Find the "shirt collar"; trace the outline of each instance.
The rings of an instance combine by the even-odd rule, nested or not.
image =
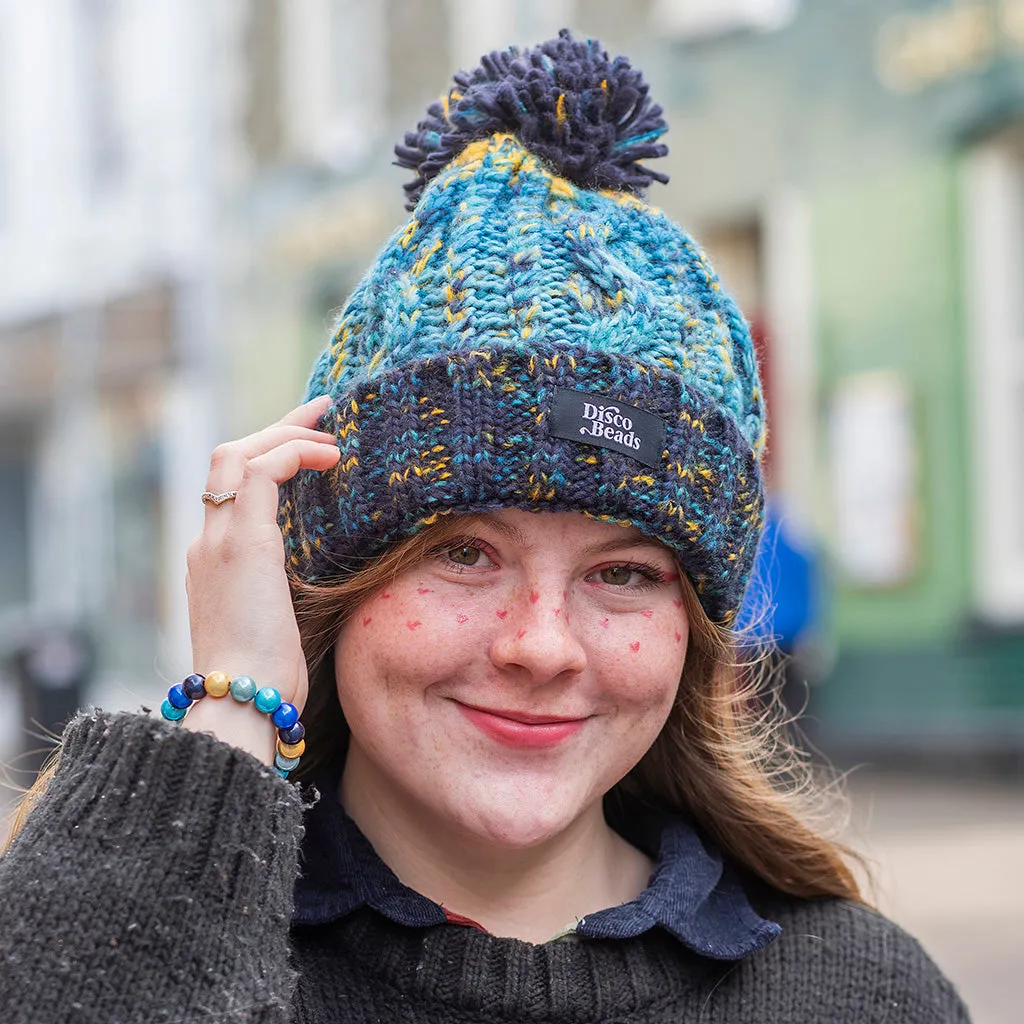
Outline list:
[[[736,960],[755,952],[781,934],[780,926],[759,916],[751,905],[736,873],[723,859],[720,852],[683,820],[662,815],[636,802],[628,802],[608,817],[614,828],[657,862],[647,888],[634,901],[587,915],[577,923],[575,934],[584,939],[628,939],[660,926],[694,952],[716,960]],[[398,924],[414,927],[438,926],[450,920],[441,906],[402,884],[339,804],[336,785],[322,787],[320,800],[307,812],[302,850],[302,872],[296,884],[293,925],[318,925],[335,921],[362,907],[369,907]]]

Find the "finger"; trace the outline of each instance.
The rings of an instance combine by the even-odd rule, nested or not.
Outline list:
[[[336,446],[336,438],[334,434],[293,425],[274,425],[245,438],[218,446],[211,458],[211,466],[206,485],[206,491],[216,494],[237,490],[249,461],[291,440],[303,440],[315,443]],[[223,517],[230,512],[229,501],[218,506],[208,500],[204,519],[206,524]]]
[[[292,439],[252,459],[247,463],[238,492],[232,526],[241,529],[276,523],[279,497],[278,486],[291,478],[301,469],[325,471],[336,465],[340,457],[340,451],[335,443],[327,444],[301,439]]]
[[[294,409],[282,418],[278,423],[312,427],[323,416],[333,403],[333,399],[327,394],[313,399]]]
[[[329,396],[320,396],[293,410],[276,423],[238,440],[219,445],[212,454],[206,489],[215,493],[236,488],[248,460],[291,438],[302,437],[318,441],[333,441],[335,436],[332,431],[322,431],[314,429],[316,423],[333,402]]]
[[[336,437],[333,433],[291,424],[273,424],[255,433],[237,440],[218,445],[211,457],[206,489],[223,489],[228,485],[237,486],[246,463],[252,458],[256,457],[289,440],[302,439],[323,443],[336,443]]]

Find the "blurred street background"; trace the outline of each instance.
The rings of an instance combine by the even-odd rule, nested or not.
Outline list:
[[[538,42],[568,25],[642,67],[670,123],[669,183],[648,197],[695,234],[751,321],[761,352],[770,417],[770,528],[746,616],[752,632],[773,635],[792,659],[785,693],[818,751],[853,774],[851,839],[878,860],[880,905],[921,938],[966,994],[979,1024],[1024,1021],[1024,445],[1024,0],[37,0],[0,3],[0,698],[0,764],[30,770],[44,729],[57,729],[76,706],[157,707],[167,686],[191,670],[183,581],[185,548],[202,521],[201,493],[212,447],[275,420],[299,399],[311,361],[330,335],[333,316],[390,232],[404,224],[402,172],[391,165],[391,147],[446,87],[452,68],[473,66],[488,49]]]

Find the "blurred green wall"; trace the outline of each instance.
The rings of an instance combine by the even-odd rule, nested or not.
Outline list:
[[[969,611],[968,516],[968,433],[966,427],[964,345],[957,169],[953,158],[945,157],[899,167],[893,173],[828,189],[812,204],[822,417],[829,395],[844,376],[877,370],[893,371],[906,383],[912,397],[919,462],[916,485],[918,504],[917,570],[905,584],[888,588],[857,588],[837,580],[831,611],[831,627],[838,642],[899,645],[926,640],[954,628]]]
[[[846,375],[875,370],[895,371],[906,383],[913,398],[919,468],[916,485],[919,521],[917,569],[906,583],[890,588],[859,587],[832,573],[827,628],[839,655],[831,674],[814,695],[814,711],[832,742],[876,747],[980,749],[1016,746],[1024,727],[1024,636],[987,630],[972,620],[970,550],[970,437],[967,389],[967,336],[962,303],[964,263],[960,234],[962,219],[959,155],[943,154],[895,168],[891,173],[822,189],[813,204],[813,216],[822,426],[830,393]]]

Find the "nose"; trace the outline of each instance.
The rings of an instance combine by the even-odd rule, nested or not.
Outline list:
[[[567,673],[571,675],[581,672],[587,664],[586,652],[573,627],[561,586],[542,590],[538,586],[528,590],[509,603],[505,617],[499,619],[499,625],[491,643],[491,657],[493,665],[506,670],[518,670],[533,684],[543,684]]]

